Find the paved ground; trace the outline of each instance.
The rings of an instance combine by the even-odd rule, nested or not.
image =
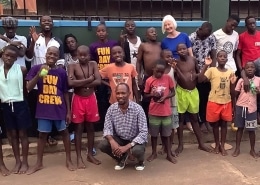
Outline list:
[[[44,158],[44,169],[32,175],[16,175],[14,174],[7,177],[0,177],[0,185],[56,185],[170,185],[174,184],[183,185],[258,185],[260,181],[259,161],[249,156],[249,143],[246,141],[242,143],[240,156],[236,158],[231,156],[233,150],[229,150],[229,156],[223,157],[220,155],[206,153],[198,150],[197,145],[191,144],[186,144],[184,152],[178,158],[178,163],[174,165],[165,160],[165,156],[159,156],[159,158],[150,163],[146,162],[146,166],[145,170],[141,172],[135,171],[133,163],[130,163],[123,171],[114,171],[115,162],[107,156],[98,152],[97,158],[101,160],[102,164],[99,166],[95,166],[87,162],[87,169],[83,170],[79,170],[72,172],[67,171],[64,165],[65,156],[63,152],[51,154],[46,154]],[[14,164],[14,159],[8,156],[5,160],[8,168],[11,168]],[[29,158],[30,164],[34,163],[36,159],[36,155],[31,155]],[[257,149],[258,151],[260,148],[260,141],[256,143]],[[146,156],[150,154],[151,150],[149,145]],[[75,160],[75,153],[73,152],[74,162]],[[234,143],[231,143],[234,147]]]

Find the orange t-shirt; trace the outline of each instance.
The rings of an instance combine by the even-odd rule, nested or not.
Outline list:
[[[137,73],[135,67],[131,64],[125,63],[125,65],[123,66],[116,66],[115,63],[113,63],[108,65],[99,71],[102,78],[103,79],[108,79],[111,89],[111,96],[109,101],[111,105],[112,104],[118,101],[116,99],[115,89],[118,84],[124,82],[122,83],[126,83],[129,85],[131,94],[130,96],[130,100],[133,100],[133,96],[132,85],[133,81],[132,81],[137,75]]]

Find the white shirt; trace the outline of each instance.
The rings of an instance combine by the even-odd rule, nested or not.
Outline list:
[[[235,31],[230,35],[226,35],[228,34],[224,33],[222,29],[220,29],[216,31],[212,34],[216,37],[217,50],[217,54],[220,50],[224,50],[227,52],[228,56],[228,60],[225,66],[228,69],[234,70],[232,71],[234,72],[238,71],[237,70],[235,61],[233,57],[233,52],[237,50],[239,40],[239,36],[237,32]]]
[[[15,35],[14,38],[10,39],[12,41],[19,41],[25,46],[23,47],[27,47],[27,41],[26,37],[18,35]],[[21,65],[19,66],[23,66],[26,67],[25,60],[25,56],[21,57],[17,57],[17,59],[15,63]],[[0,49],[4,48],[7,44],[7,42],[3,41],[5,40],[0,39]],[[3,61],[1,59],[0,65],[2,65]],[[2,35],[6,37],[6,34]]]
[[[45,41],[45,37],[41,35],[40,35],[36,42],[35,41],[34,52],[34,57],[32,59],[28,59],[26,60],[31,61],[31,66],[42,64],[43,64],[47,61],[46,60],[45,56],[48,48],[54,46],[58,48],[60,47],[60,43],[54,38],[56,37],[51,38],[47,45],[46,45]]]
[[[141,41],[140,37],[137,36],[137,42],[135,44],[131,43],[127,38],[127,40],[129,43],[130,52],[131,64],[133,64],[136,68],[137,59],[138,49],[141,43]]]

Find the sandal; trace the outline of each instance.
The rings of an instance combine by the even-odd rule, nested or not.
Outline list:
[[[47,142],[49,146],[56,146],[58,144],[57,140],[56,140],[50,136],[49,135]]]

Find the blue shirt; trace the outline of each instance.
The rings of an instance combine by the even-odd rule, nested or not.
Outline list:
[[[167,49],[171,50],[174,58],[178,59],[179,57],[178,53],[177,52],[177,48],[178,44],[182,43],[186,44],[187,48],[190,48],[191,47],[191,43],[187,34],[182,32],[175,38],[169,38],[167,37],[162,40],[161,44],[161,48],[163,49]]]

